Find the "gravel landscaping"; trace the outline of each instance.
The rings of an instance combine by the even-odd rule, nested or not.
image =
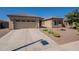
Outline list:
[[[52,38],[52,41],[53,39],[56,43],[60,44],[64,44],[72,42],[77,41],[79,40],[79,34],[78,36],[79,32],[78,31],[73,29],[63,28],[63,31],[62,28],[54,28],[51,30],[58,32],[60,36],[61,37],[55,37],[54,35],[50,35],[50,34],[42,30],[42,32],[46,34],[48,36]]]

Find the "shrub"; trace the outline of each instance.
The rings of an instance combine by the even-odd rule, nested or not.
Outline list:
[[[66,29],[59,29],[62,31],[66,31]]]
[[[50,31],[47,32],[50,34],[51,34],[56,37],[60,37],[60,34],[56,32],[50,30]]]
[[[77,29],[77,27],[75,26],[71,29]]]
[[[60,37],[60,34],[56,32],[55,31],[53,35],[56,37]]]
[[[79,27],[77,27],[78,32],[79,31]]]
[[[51,31],[48,31],[49,34],[53,34],[53,31],[49,30]]]
[[[79,23],[75,23],[76,27],[76,28],[79,32]]]
[[[60,37],[60,34],[56,32],[52,31],[54,30],[49,30],[46,28],[45,28],[42,30],[47,32],[47,33],[51,34],[56,37]]]
[[[48,29],[46,28],[44,28],[43,31],[48,31]]]
[[[75,23],[75,26],[79,27],[79,23]]]
[[[62,22],[62,27],[66,27],[65,26]]]

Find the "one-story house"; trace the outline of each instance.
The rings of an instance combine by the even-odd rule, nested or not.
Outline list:
[[[9,18],[10,19],[9,24],[9,29],[17,29],[30,28],[40,28],[41,26],[41,21],[43,18],[38,16],[34,16],[25,14],[10,14],[12,15],[7,15]]]
[[[52,17],[44,20],[43,21],[42,23],[44,27],[52,28],[53,27],[62,27],[63,22],[63,18],[56,17]]]
[[[9,28],[9,22],[8,21],[0,20],[0,29]]]

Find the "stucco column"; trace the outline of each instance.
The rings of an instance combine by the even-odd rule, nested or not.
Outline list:
[[[40,20],[38,18],[37,24],[37,28],[41,27],[40,26]]]
[[[39,21],[37,22],[38,24],[37,28],[39,28]]]
[[[9,29],[12,30],[14,29],[13,21],[10,20],[9,23]]]

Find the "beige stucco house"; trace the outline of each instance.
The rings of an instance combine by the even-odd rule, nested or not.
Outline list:
[[[29,15],[23,14],[16,14],[14,15],[7,15],[9,18],[10,19],[9,24],[9,29],[17,29],[30,28],[37,28],[41,27],[41,21],[43,18],[36,16]]]
[[[43,21],[42,23],[44,27],[52,28],[55,27],[61,27],[63,23],[63,18],[51,17],[53,18],[49,18],[44,20]]]

